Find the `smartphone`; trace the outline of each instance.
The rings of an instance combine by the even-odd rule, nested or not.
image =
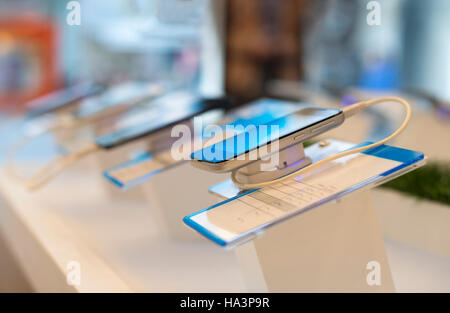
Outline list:
[[[343,123],[344,119],[344,115],[342,110],[335,108],[323,108],[304,105],[299,110],[274,120],[247,127],[246,130],[218,143],[206,147],[191,154],[192,165],[198,168],[215,172],[227,172],[245,165],[255,160],[250,159],[249,155],[259,155],[260,150],[264,147],[264,151],[276,152],[275,149],[281,150],[292,145],[300,143],[311,138],[327,131]],[[278,147],[272,145],[277,141]]]
[[[26,119],[31,119],[50,113],[70,108],[73,105],[84,99],[101,93],[104,89],[103,85],[92,83],[82,83],[63,89],[59,90],[43,96],[28,103],[25,106],[31,109],[26,115]]]
[[[95,143],[103,149],[111,149],[148,136],[158,134],[163,131],[169,130],[176,125],[188,121],[194,117],[214,109],[222,109],[227,106],[227,99],[202,99],[194,95],[189,102],[182,105],[171,103],[172,95],[167,95],[150,111],[145,121],[141,119],[137,122],[118,129],[110,133],[100,136],[95,139]],[[177,95],[172,98],[175,99]]]
[[[83,119],[96,117],[113,115],[119,113],[136,104],[143,104],[163,94],[164,88],[160,83],[138,82],[130,81],[132,82],[126,82],[110,87],[103,93],[97,97],[88,99],[80,104],[77,110],[72,113],[73,118],[78,120]]]

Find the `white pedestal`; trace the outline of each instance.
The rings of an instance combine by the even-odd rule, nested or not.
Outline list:
[[[370,191],[353,193],[335,202],[328,203],[291,219],[267,230],[263,235],[235,249],[249,292],[391,292],[395,290],[384,246],[377,216],[373,206]],[[367,269],[367,264],[372,261],[378,262],[380,266],[380,285],[368,285],[367,276],[372,272],[374,268]]]
[[[120,162],[125,162],[131,160],[133,154],[140,152],[144,153],[147,149],[147,143],[142,140],[110,150],[102,150],[95,153],[93,158],[94,164],[94,171],[98,173],[97,177],[102,188],[102,189],[111,199],[115,199],[119,201],[125,198],[138,201],[143,199],[140,191],[136,189],[131,189],[125,191],[119,188],[103,177],[103,172],[115,166]]]
[[[146,198],[151,209],[161,228],[170,238],[178,240],[184,240],[188,239],[197,240],[204,240],[194,232],[183,223],[183,218],[191,213],[208,207],[219,202],[218,197],[208,192],[208,188],[228,178],[229,174],[216,174],[196,169],[189,162],[185,162],[172,168],[167,169],[151,178],[151,179],[140,187]]]

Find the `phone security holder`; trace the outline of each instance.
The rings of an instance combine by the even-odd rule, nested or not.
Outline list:
[[[246,184],[250,184],[268,182],[299,170],[311,164],[312,162],[311,158],[305,156],[305,153],[302,141],[293,145],[267,155],[263,156],[243,167],[233,170],[236,179],[240,182]],[[271,164],[270,160],[277,154],[277,160],[276,164]]]
[[[391,292],[395,290],[376,210],[373,204],[370,186],[357,192],[353,191],[332,201],[320,204],[321,210],[313,210],[285,221],[275,227],[264,230],[264,235],[254,237],[233,247],[247,287],[250,292],[331,292],[342,291],[365,292]],[[350,148],[353,144],[331,140],[327,140],[315,144],[305,150],[311,156],[306,158],[302,143],[279,151],[281,171],[267,172],[267,176],[258,171],[259,160],[244,168],[239,169],[239,181],[246,179],[251,183],[262,180],[279,177],[304,166],[323,157]],[[210,187],[209,191],[223,200],[230,200],[243,192],[228,180]],[[369,284],[365,278],[370,276],[370,266],[375,260],[381,269],[380,284]],[[389,180],[405,172],[389,174],[385,179]]]

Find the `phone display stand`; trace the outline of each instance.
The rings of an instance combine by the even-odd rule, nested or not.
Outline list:
[[[395,290],[382,237],[376,212],[372,202],[370,191],[365,191],[347,196],[333,203],[327,203],[316,210],[312,210],[302,215],[293,218],[277,226],[269,229],[262,235],[251,241],[236,248],[235,250],[248,290],[252,292],[391,292]],[[379,279],[380,285],[370,283],[367,278],[374,279],[373,275],[380,275]]]
[[[136,157],[136,153],[140,151],[142,153],[148,150],[149,143],[145,140],[138,140],[138,141],[116,148],[112,150],[100,151],[94,155],[97,169],[95,171],[103,172],[107,168],[111,167],[117,164],[117,160],[130,160],[134,154]],[[108,182],[100,174],[98,178],[105,194],[107,194],[109,198],[114,199],[118,201],[125,199],[143,199],[142,195],[139,190],[129,190],[126,192],[117,188],[117,187]]]
[[[111,168],[117,165],[117,160],[127,160],[129,161],[143,154],[152,154],[169,150],[172,145],[178,138],[171,136],[172,128],[163,128],[151,135],[117,148],[112,149],[102,153],[97,154],[98,164],[102,171],[108,168]],[[113,198],[117,198],[118,200],[126,198],[138,200],[145,200],[150,199],[147,197],[148,189],[143,196],[141,188],[128,188],[125,193],[123,189],[117,189],[117,187],[106,181],[102,177],[102,181],[106,192]],[[215,109],[202,114],[203,120],[207,122],[213,122],[224,114],[222,109]],[[190,129],[193,133],[193,120],[188,120],[179,123],[178,125],[184,125]],[[100,128],[97,129],[97,133],[101,133]]]
[[[279,178],[311,164],[312,162],[311,158],[305,156],[303,143],[297,143],[278,152],[278,160],[277,164],[268,164],[266,160],[270,158],[271,154],[261,158],[245,166],[235,170],[235,177],[239,182],[249,184],[267,182]]]
[[[249,292],[390,292],[395,291],[377,215],[371,197],[370,189],[354,191],[331,202],[326,203],[315,209],[296,216],[274,227],[268,228],[261,235],[238,246],[234,250],[239,262]],[[209,191],[222,199],[231,199],[242,192],[229,180],[211,187]],[[332,146],[336,141],[323,142]]]
[[[192,167],[189,162],[184,162],[177,166],[166,169],[153,177],[147,182],[139,187],[147,201],[150,209],[161,228],[160,231],[166,236],[174,240],[181,241],[190,240],[201,241],[202,238],[186,226],[182,221],[183,217],[194,211],[200,207],[207,207],[217,203],[217,196],[208,192],[209,186],[216,184],[229,177],[225,174],[219,175],[198,170]]]

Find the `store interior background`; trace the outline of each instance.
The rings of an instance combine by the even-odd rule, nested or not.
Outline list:
[[[391,94],[405,96],[412,103],[414,116],[407,131],[395,141],[394,145],[424,152],[428,157],[428,166],[402,181],[378,188],[374,195],[395,284],[399,291],[450,291],[450,26],[450,2],[446,0],[378,0],[381,7],[381,25],[367,25],[367,0],[226,0],[225,61],[225,90],[236,106],[263,97],[308,101],[314,104],[340,105],[349,99]],[[66,21],[68,0],[0,0],[0,162],[4,161],[5,150],[16,138],[14,131],[1,131],[17,122],[30,100],[54,90],[85,80],[113,83],[129,80],[162,81],[196,91],[201,90],[201,46],[210,44],[202,40],[202,28],[205,17],[206,0],[186,0],[189,4],[178,12],[173,12],[173,5],[181,0],[89,0],[79,1],[82,11],[81,25],[69,26]],[[372,109],[351,123],[326,134],[326,136],[356,142],[381,138],[391,131],[398,121],[395,108]],[[33,291],[13,254],[0,228],[0,291]],[[19,157],[26,162],[48,158],[52,137],[48,136],[31,145]],[[2,202],[0,189],[0,208],[8,204]]]

